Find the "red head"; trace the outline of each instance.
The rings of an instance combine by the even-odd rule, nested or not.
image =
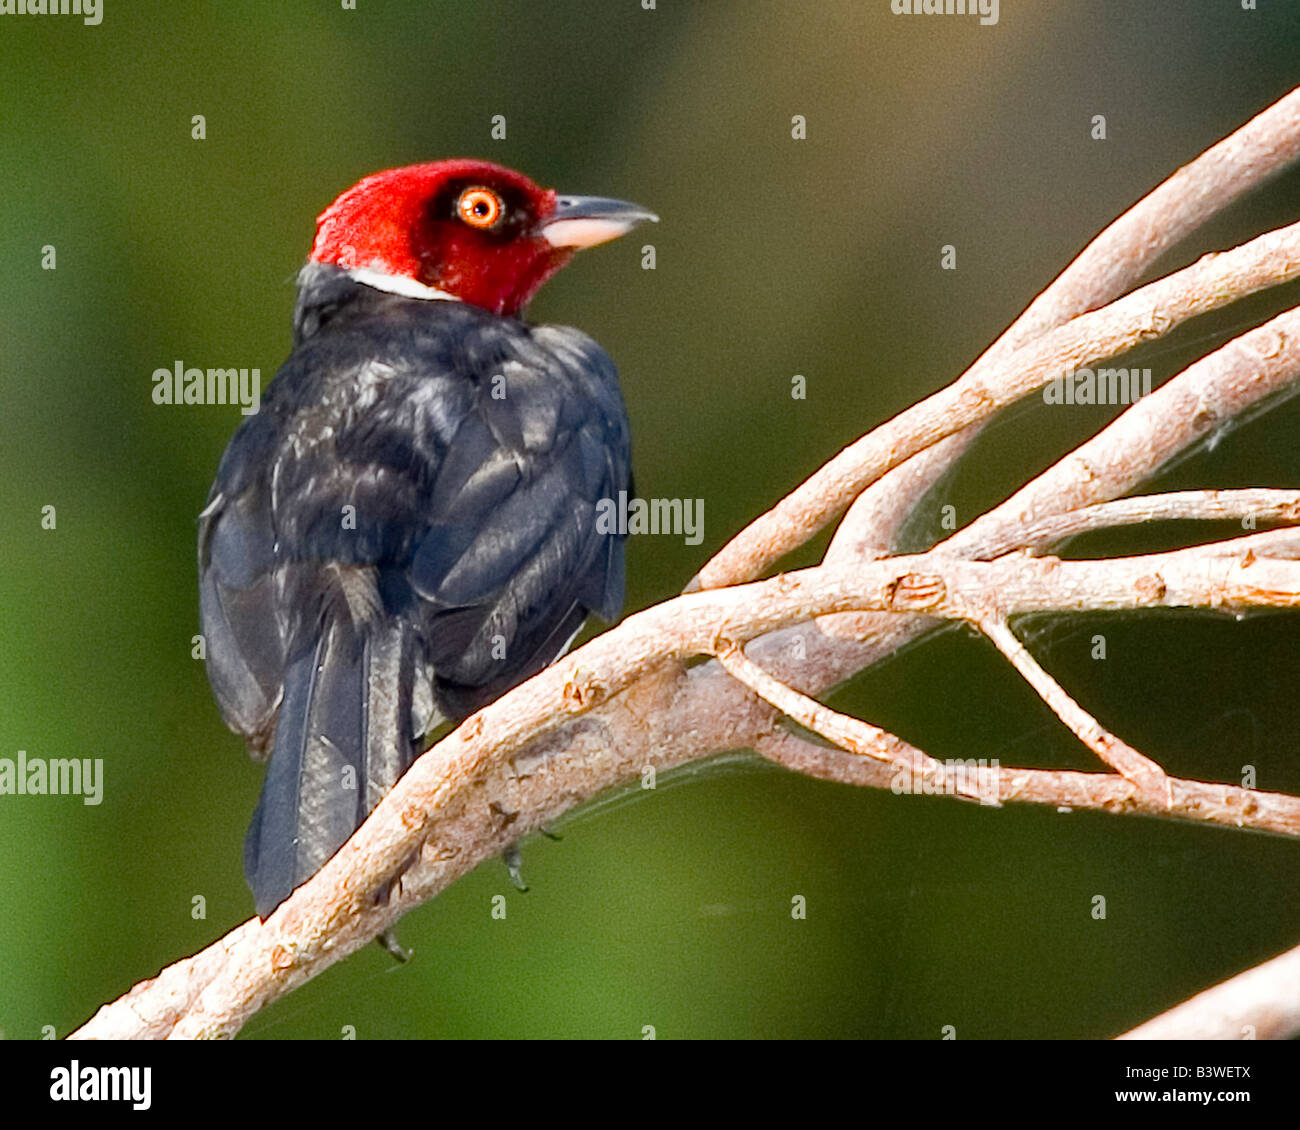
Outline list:
[[[341,195],[321,216],[310,260],[340,266],[365,284],[415,297],[460,299],[500,314],[518,315],[543,283],[580,249],[618,237],[642,221],[658,219],[651,213],[627,202],[591,197],[560,196],[512,170],[484,161],[460,159],[410,166],[372,174]]]

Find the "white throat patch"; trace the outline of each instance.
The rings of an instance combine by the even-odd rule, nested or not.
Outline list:
[[[347,268],[347,275],[357,282],[379,290],[407,297],[426,300],[438,300],[461,301],[458,297],[450,293],[421,283],[408,277],[389,275],[375,268]]]

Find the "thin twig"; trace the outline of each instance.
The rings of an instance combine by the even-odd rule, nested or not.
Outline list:
[[[1003,620],[995,617],[984,617],[976,624],[1068,728],[1103,761],[1136,785],[1151,798],[1162,799],[1167,806],[1173,802],[1166,774],[1162,767],[1108,731],[1073,699],[1036,661]]]
[[[1098,504],[1044,517],[1021,532],[1019,549],[1054,545],[1067,538],[1100,529],[1165,520],[1210,520],[1247,519],[1254,523],[1300,523],[1300,491],[1261,489],[1195,490],[1134,497]]]
[[[989,783],[988,795],[980,800],[1001,805],[1025,803],[1052,807],[1064,813],[1080,810],[1155,817],[1237,829],[1254,829],[1300,839],[1300,798],[1228,785],[1169,777],[1171,801],[1151,796],[1117,774],[1002,766],[996,758],[961,762],[966,771]],[[931,795],[923,788],[899,789],[897,768],[805,740],[797,735],[776,728],[758,739],[753,747],[761,756],[802,774],[844,784],[885,789],[905,795],[913,793]],[[952,780],[959,777],[956,764],[944,777]]]
[[[922,775],[937,768],[937,762],[892,734],[861,720],[841,714],[796,691],[769,674],[747,657],[738,645],[722,643],[715,652],[716,658],[727,671],[761,698],[804,727],[844,750],[894,766],[902,765]]]

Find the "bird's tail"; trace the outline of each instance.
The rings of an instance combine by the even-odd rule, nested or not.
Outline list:
[[[414,756],[411,716],[415,661],[411,629],[399,619],[358,624],[344,617],[325,624],[315,642],[303,649],[288,663],[267,776],[245,840],[244,866],[259,916],[264,919],[299,885],[307,880],[334,854],[409,766]]]

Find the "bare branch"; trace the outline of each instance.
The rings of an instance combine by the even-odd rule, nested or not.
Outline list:
[[[916,506],[934,484],[960,456],[977,433],[975,429],[967,429],[943,440],[912,457],[890,471],[859,496],[836,531],[825,557],[826,564],[835,564],[865,556],[879,556],[893,547],[898,533]]]
[[[1205,991],[1119,1037],[1131,1040],[1193,1040],[1290,1039],[1300,1034],[1300,947],[1297,947]]]
[[[992,384],[980,367],[898,415],[845,449],[792,493],[740,533],[707,564],[689,588],[714,588],[751,578],[819,532],[876,479],[912,455],[965,428],[988,420],[994,413],[1068,372],[1117,355],[1145,341],[1157,339],[1193,316],[1216,309],[1247,294],[1300,277],[1300,227],[1300,223],[1259,238],[1232,251],[1205,257],[1186,269],[1142,288],[1100,310],[1085,314],[1009,356]]]
[[[1211,215],[1300,156],[1300,92],[1296,90],[1171,177],[1102,233],[960,380],[891,421],[896,427],[883,437],[880,428],[849,447],[775,507],[754,521],[710,559],[690,587],[719,587],[752,578],[805,541],[841,513],[866,486],[908,456],[957,431],[988,418],[998,408],[1037,386],[1031,383],[1018,391],[999,380],[998,391],[1011,394],[990,401],[986,383],[995,362],[1004,365],[1010,352],[1073,317],[1117,296],[1157,257]],[[1285,229],[1260,238],[1280,240],[1273,281],[1252,277],[1260,268],[1225,273],[1225,291],[1213,305],[1186,310],[1177,305],[1178,285],[1171,288],[1169,303],[1153,302],[1145,325],[1147,339],[1161,336],[1179,322],[1296,274],[1295,248]],[[1056,359],[1058,371],[1071,363],[1078,366],[1115,355],[1129,346],[1117,341],[1108,349],[1098,341],[1094,351],[1073,359],[1068,348]],[[1211,269],[1216,257],[1208,257],[1187,270]],[[1253,241],[1230,254],[1242,253],[1260,241]],[[904,448],[890,449],[888,440],[903,442]],[[1161,282],[1167,285],[1187,273],[1181,272]]]
[[[995,618],[979,621],[978,626],[1008,659],[1066,726],[1103,761],[1157,802],[1172,804],[1172,796],[1166,775],[1160,766],[1109,732],[1078,704],[1034,659],[1004,621]]]
[[[1164,520],[1206,520],[1249,519],[1256,523],[1300,523],[1300,491],[1248,489],[1244,490],[1198,490],[1141,496],[1088,506],[1058,514],[1049,515],[1021,531],[1020,545],[1026,547],[1050,546],[1070,537],[1105,528]]]
[[[1026,485],[999,506],[943,542],[950,552],[976,557],[994,556],[1024,546],[1023,531],[1046,517],[1118,497],[1157,472],[1168,461],[1267,397],[1290,391],[1300,377],[1300,309],[1285,312],[1204,357],[1131,406],[1105,429]]]
[[[842,749],[895,766],[904,765],[923,775],[937,767],[937,762],[890,733],[860,720],[840,714],[783,684],[745,656],[741,648],[733,645],[719,647],[717,658],[726,670],[760,697],[789,717]]]
[[[1115,774],[1005,767],[992,761],[974,770],[978,780],[991,780],[984,803],[1006,804],[1023,803],[1051,806],[1062,812],[1085,810],[1154,817],[1270,832],[1300,839],[1300,798],[1225,785],[1169,777],[1170,801],[1143,793],[1136,785]],[[945,776],[901,788],[896,767],[810,742],[779,729],[757,741],[756,750],[767,759],[805,775],[846,784],[886,789],[903,794],[953,795],[945,782],[959,780],[961,771],[971,772],[969,765],[950,768],[939,762]]]
[[[1051,558],[1006,558],[993,562],[968,562],[937,553],[865,563],[854,570],[812,569],[730,589],[685,595],[632,617],[473,716],[416,763],[346,845],[260,927],[247,923],[227,960],[174,1027],[172,1037],[230,1036],[258,1009],[368,941],[409,909],[489,856],[560,813],[651,764],[662,767],[738,744],[730,720],[714,701],[685,746],[668,744],[647,722],[661,704],[621,695],[666,662],[713,651],[719,639],[745,640],[824,613],[865,609],[911,611],[970,620],[989,614],[1087,608],[1300,606],[1300,562],[1249,554],[1211,557],[1185,551],[1107,561],[1062,562]],[[599,724],[554,737],[567,756],[557,759],[545,740],[566,720],[572,722],[606,704],[614,709]],[[130,1016],[102,1012],[82,1034],[97,1035],[139,1023],[141,1000],[126,1002]],[[1122,808],[1140,811],[1143,803],[1126,794]],[[675,702],[667,713],[678,724],[684,719]]]
[[[1096,237],[1045,292],[1036,299],[997,345],[1018,345],[1124,292],[1156,259],[1213,216],[1300,158],[1300,91],[1296,89],[1178,171]]]

